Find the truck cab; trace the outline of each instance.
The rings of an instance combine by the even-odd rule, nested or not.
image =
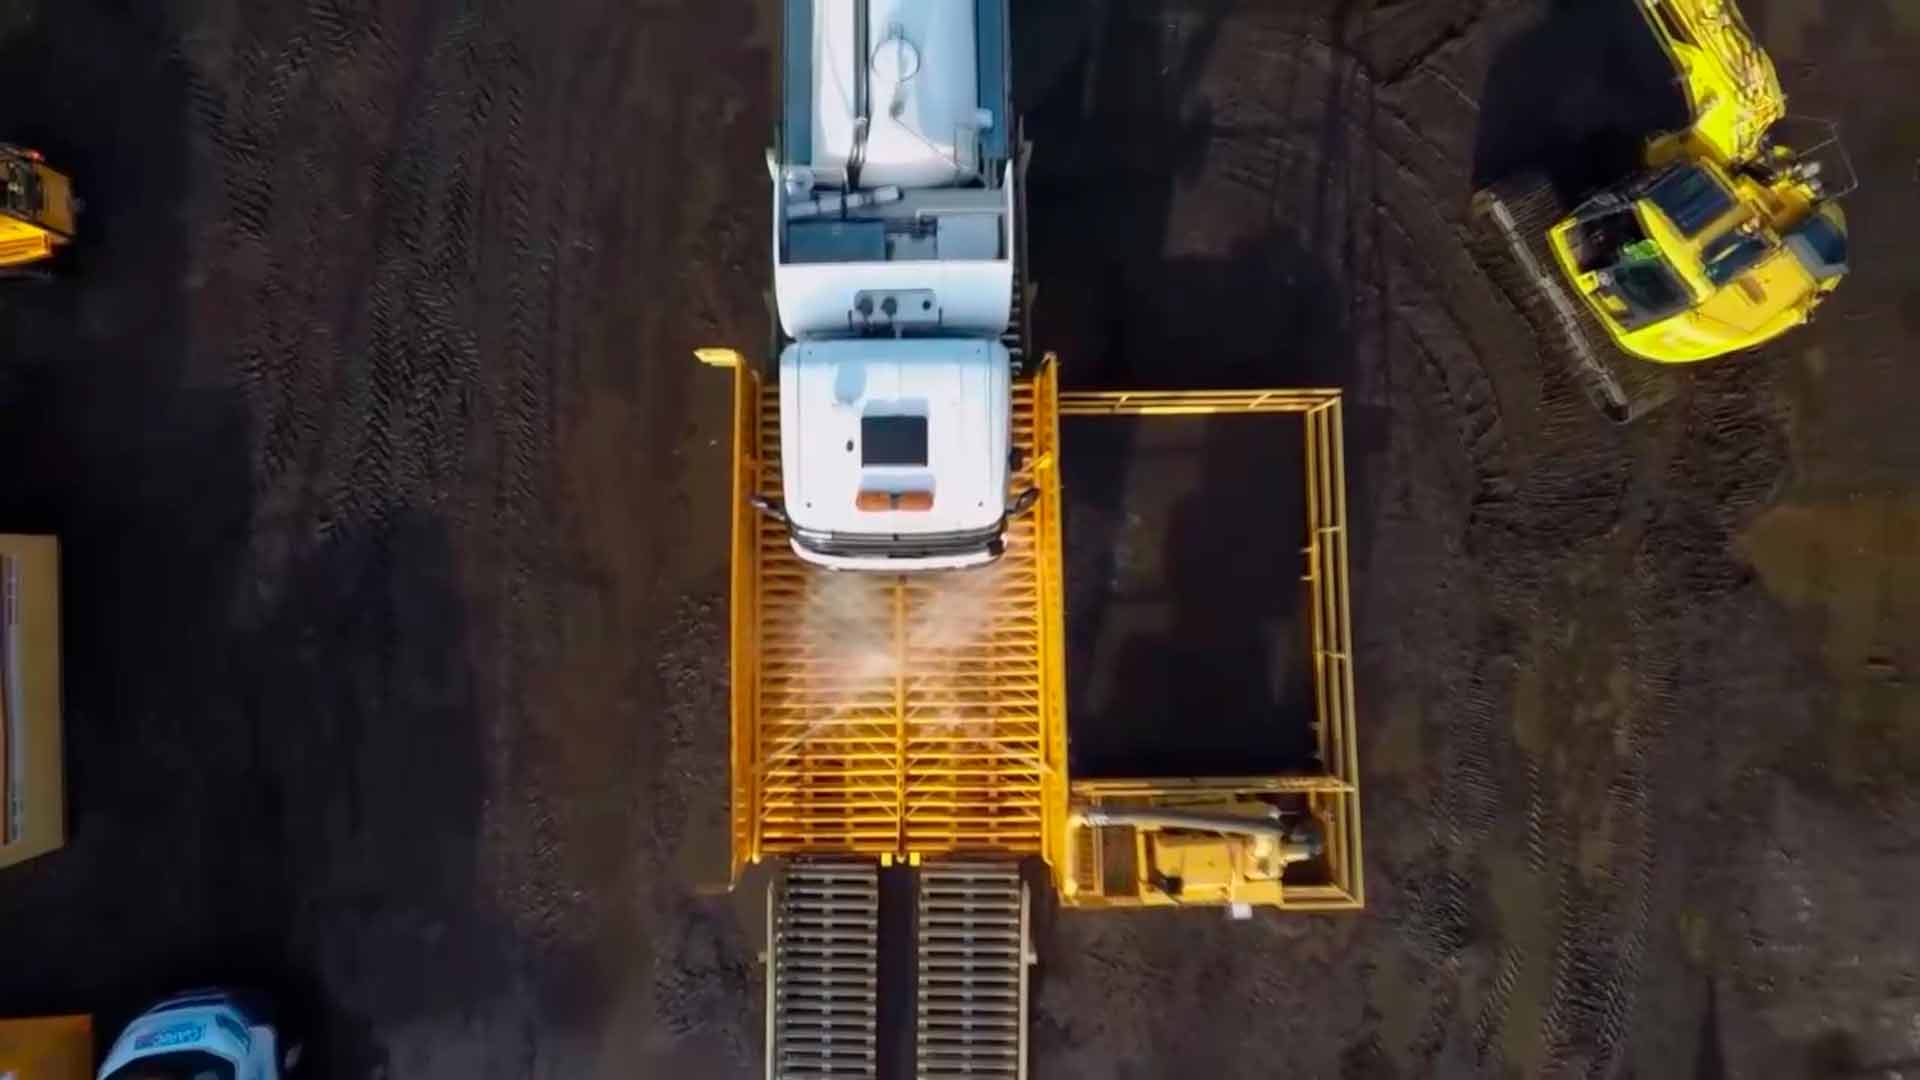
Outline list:
[[[781,514],[799,557],[828,568],[898,573],[974,566],[999,557],[1007,519],[1022,503],[1009,484],[1011,380],[1025,352],[1018,335],[1019,176],[1011,118],[1006,0],[787,0],[781,113],[774,147],[769,153],[783,465]]]

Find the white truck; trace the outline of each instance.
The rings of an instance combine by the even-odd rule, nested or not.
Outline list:
[[[795,552],[809,562],[836,569],[895,573],[976,566],[999,557],[1008,518],[1031,505],[1034,494],[1011,492],[1011,382],[1026,361],[1021,201],[1023,156],[1011,110],[1008,0],[786,0],[781,112],[768,162],[773,181],[772,214],[783,500],[761,506],[786,522]]]
[[[235,992],[213,989],[186,993],[162,1001],[131,1022],[114,1043],[98,1072],[99,1080],[279,1080],[294,1068],[300,1055],[297,1047],[282,1047],[280,1034],[266,1017],[263,1005]]]

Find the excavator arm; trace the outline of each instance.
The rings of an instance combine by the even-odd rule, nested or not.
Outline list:
[[[1754,160],[1762,154],[1767,131],[1786,115],[1786,98],[1773,64],[1733,0],[1637,0],[1655,36],[1675,66],[1693,119],[1687,136],[1727,167]]]

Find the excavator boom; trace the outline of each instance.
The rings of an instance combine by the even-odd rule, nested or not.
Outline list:
[[[1677,71],[1692,115],[1690,135],[1726,166],[1760,157],[1766,132],[1786,115],[1786,98],[1773,63],[1759,43],[1734,0],[1635,0]]]

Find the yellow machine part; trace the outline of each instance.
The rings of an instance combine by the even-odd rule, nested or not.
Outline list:
[[[1626,304],[1603,286],[1610,269],[1583,270],[1574,252],[1578,215],[1563,217],[1549,229],[1547,244],[1565,276],[1620,351],[1656,363],[1691,363],[1757,347],[1807,321],[1816,307],[1838,286],[1841,273],[1816,278],[1782,243],[1783,236],[1819,213],[1845,238],[1845,215],[1792,166],[1794,151],[1768,144],[1767,135],[1786,115],[1786,99],[1774,67],[1733,0],[1637,0],[1656,39],[1675,66],[1693,118],[1688,128],[1653,139],[1647,149],[1648,174],[1624,186],[1644,236],[1684,285],[1688,298],[1683,309],[1648,323],[1630,317]],[[1702,169],[1730,197],[1727,212],[1687,236],[1643,190],[1647,181],[1674,165]],[[1725,282],[1714,282],[1705,270],[1709,252],[1740,233],[1764,239],[1771,250],[1762,260]]]
[[[1365,906],[1361,863],[1357,784],[1334,775],[1307,776],[1091,781],[1076,781],[1072,787],[1073,807],[1056,883],[1063,906],[1089,909],[1247,905],[1296,910],[1352,910]],[[1322,857],[1289,865],[1278,861],[1253,838],[1238,834],[1114,824],[1088,825],[1080,818],[1084,809],[1159,810],[1259,818],[1274,807],[1289,807],[1319,824],[1327,846]]]
[[[0,869],[61,848],[66,841],[66,807],[64,786],[59,588],[59,546],[52,536],[0,535],[0,597],[0,693]]]
[[[58,250],[59,240],[45,229],[0,212],[0,268],[26,265],[50,258]]]
[[[0,165],[9,175],[9,187],[19,178],[37,190],[38,208],[10,208],[16,200],[10,196],[0,207],[0,268],[23,266],[49,258],[72,238],[76,225],[76,204],[69,179],[47,165],[31,152],[8,150],[0,152]]]
[[[91,1018],[83,1015],[0,1021],[0,1076],[20,1080],[90,1080],[93,1076],[93,1040]]]
[[[1756,347],[1808,321],[1814,309],[1838,286],[1840,278],[1818,279],[1781,243],[1781,236],[1817,213],[1826,216],[1843,235],[1846,220],[1837,203],[1819,203],[1803,184],[1787,178],[1768,186],[1749,176],[1730,174],[1709,160],[1695,159],[1692,163],[1733,195],[1728,212],[1689,238],[1648,198],[1638,200],[1633,209],[1643,230],[1695,300],[1688,309],[1649,325],[1629,329],[1618,319],[1624,312],[1611,303],[1600,286],[1598,273],[1581,273],[1573,255],[1571,236],[1578,223],[1571,217],[1552,227],[1548,239],[1562,272],[1597,313],[1621,350],[1657,363],[1690,363]],[[1745,229],[1768,240],[1772,249],[1763,259],[1726,284],[1718,284],[1708,276],[1706,262],[1711,245]]]
[[[1762,140],[1772,126],[1785,117],[1787,101],[1772,60],[1760,45],[1734,0],[1637,0],[1654,34],[1676,68],[1693,117],[1690,134],[1711,151],[1711,156],[1722,163],[1752,160],[1761,152]]]

